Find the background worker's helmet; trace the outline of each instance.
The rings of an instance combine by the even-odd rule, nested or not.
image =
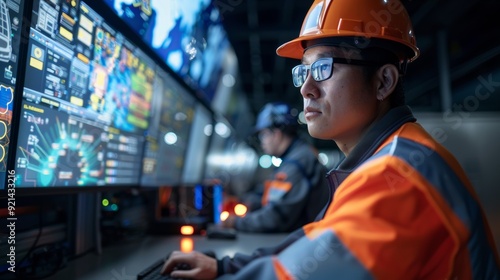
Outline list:
[[[301,59],[306,46],[312,41],[328,40],[328,45],[350,48],[364,49],[374,47],[385,49],[397,55],[400,61],[414,61],[419,54],[410,18],[406,10],[399,0],[315,0],[308,12],[303,22],[299,37],[280,46],[277,50],[278,56]]]
[[[283,130],[287,129],[291,129],[298,128],[299,124],[298,119],[298,111],[290,107],[287,103],[275,102],[266,104],[257,117],[257,121],[255,127],[255,132],[261,131],[266,128],[278,128]]]

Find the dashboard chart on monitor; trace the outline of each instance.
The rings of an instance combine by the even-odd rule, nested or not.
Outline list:
[[[157,64],[126,37],[115,29],[99,14],[83,1],[52,1],[38,0],[33,3],[32,23],[29,32],[28,49],[25,74],[26,78],[23,91],[15,165],[17,179],[16,184],[20,187],[65,187],[115,185],[137,185],[140,181],[145,131],[149,126]]]

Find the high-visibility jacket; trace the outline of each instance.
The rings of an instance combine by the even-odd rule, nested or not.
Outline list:
[[[403,106],[391,110],[382,119],[376,123],[339,167],[328,174],[329,183],[335,192],[322,217],[289,235],[282,243],[273,248],[263,248],[256,251],[250,256],[236,255],[232,258],[227,257],[219,261],[220,273],[236,273],[234,279],[500,279],[500,267],[493,239],[481,207],[470,183],[465,174],[453,156],[430,136],[415,120],[408,107]]]
[[[296,138],[287,149],[281,157],[282,161],[281,165],[273,172],[271,179],[265,182],[265,190],[263,196],[263,206],[259,209],[246,214],[246,216],[236,219],[235,224],[235,228],[240,231],[253,232],[290,232],[302,226],[315,220],[319,212],[323,209],[331,195],[324,175],[326,170],[320,163],[315,152],[310,144],[301,139]]]

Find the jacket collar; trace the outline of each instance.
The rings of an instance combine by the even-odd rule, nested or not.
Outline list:
[[[340,184],[360,165],[368,159],[385,140],[405,123],[410,122],[415,122],[416,120],[409,107],[405,105],[394,108],[390,110],[378,121],[369,129],[352,151],[347,158],[344,159],[336,169],[333,169],[327,173],[327,178],[333,192],[337,189]]]

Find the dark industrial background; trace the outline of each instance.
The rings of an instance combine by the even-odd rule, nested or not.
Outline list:
[[[417,112],[436,112],[466,114],[471,112],[498,111],[500,106],[500,30],[498,15],[500,8],[500,0],[458,0],[454,1],[442,0],[402,0],[412,19],[417,41],[421,53],[419,58],[408,66],[408,73],[405,83],[407,103]],[[239,70],[238,83],[249,102],[252,111],[255,115],[267,101],[287,101],[297,108],[302,108],[302,99],[298,89],[293,86],[290,73],[293,66],[297,65],[300,61],[278,57],[275,52],[277,47],[287,41],[297,37],[304,17],[313,1],[309,0],[295,1],[282,0],[278,1],[260,0],[220,0],[218,4],[221,11],[228,36],[238,58]],[[478,95],[476,89],[481,84],[487,90]],[[332,143],[317,141],[319,148]]]

